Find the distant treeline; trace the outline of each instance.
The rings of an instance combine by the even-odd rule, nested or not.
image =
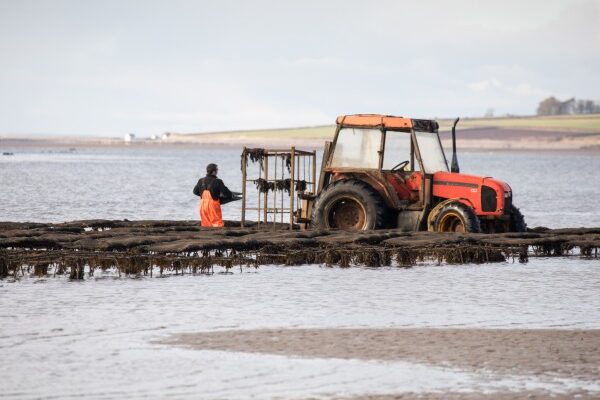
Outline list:
[[[550,115],[561,115],[584,114],[600,113],[600,105],[591,100],[578,100],[574,98],[571,98],[565,101],[561,101],[552,96],[540,102],[537,111],[537,115],[541,115],[545,116]]]

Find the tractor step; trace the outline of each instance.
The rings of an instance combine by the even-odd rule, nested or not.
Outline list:
[[[298,193],[298,197],[301,199],[306,200],[314,200],[317,196],[311,193]]]

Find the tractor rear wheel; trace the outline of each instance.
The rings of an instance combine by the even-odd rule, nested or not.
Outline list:
[[[479,233],[481,230],[479,220],[475,214],[473,209],[461,203],[456,202],[445,205],[438,213],[433,224],[435,232],[460,232]]]
[[[356,180],[348,180],[344,179],[335,182],[328,186],[315,200],[312,227],[322,229],[365,230],[383,228],[385,221],[386,206],[380,196],[366,183]]]

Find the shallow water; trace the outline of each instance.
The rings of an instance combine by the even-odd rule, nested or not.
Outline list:
[[[0,281],[0,367],[4,372],[4,393],[15,398],[61,398],[67,396],[101,398],[175,397],[179,398],[296,397],[434,390],[520,390],[536,388],[558,392],[576,388],[600,391],[595,383],[527,376],[500,376],[400,362],[308,359],[263,355],[190,350],[157,343],[171,333],[219,330],[282,327],[403,327],[600,328],[600,270],[597,260],[581,260],[574,258],[534,259],[528,264],[509,263],[457,266],[421,266],[410,269],[329,268],[316,266],[288,267],[274,266],[209,276],[177,276],[133,279],[100,276],[73,283],[65,277],[40,279],[26,276],[18,282]]]
[[[40,279],[27,276],[17,281],[0,279],[0,368],[4,371],[0,383],[0,397],[32,399],[45,398],[293,398],[429,391],[494,391],[543,389],[553,392],[582,389],[600,392],[598,384],[540,376],[502,376],[401,362],[290,358],[279,356],[189,350],[159,343],[171,333],[254,328],[399,327],[600,328],[600,262],[573,258],[533,259],[527,264],[510,263],[456,266],[424,265],[410,269],[329,268],[317,266],[290,267],[270,266],[228,274],[130,279],[101,274],[77,283],[62,277]],[[16,155],[0,158],[0,220],[58,221],[94,218],[163,219],[196,219],[197,198],[190,193],[206,162],[218,161],[221,176],[232,190],[240,190],[239,151],[226,149],[168,148],[79,149],[73,152],[39,149],[9,149]],[[461,170],[505,179],[513,186],[515,204],[521,208],[530,226],[600,226],[599,184],[600,158],[597,153],[491,152],[460,154]],[[239,202],[223,206],[226,219],[239,218]]]
[[[187,147],[135,147],[78,149],[71,152],[66,149],[21,148],[1,149],[14,152],[14,156],[0,156],[0,220],[61,222],[67,220],[98,218],[103,219],[197,219],[197,198],[192,193],[193,186],[204,173],[204,166],[210,162],[217,162],[220,166],[219,175],[232,190],[241,191],[240,149]],[[596,152],[462,152],[460,156],[461,172],[494,177],[510,183],[514,193],[514,204],[521,208],[529,226],[567,227],[600,226],[600,203],[596,200],[600,195],[600,153]],[[223,206],[224,218],[239,219],[241,203],[235,202]]]

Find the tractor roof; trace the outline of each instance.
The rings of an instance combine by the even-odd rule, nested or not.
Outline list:
[[[382,126],[387,129],[413,129],[421,131],[426,131],[435,132],[438,128],[437,122],[433,120],[415,120],[408,118],[396,116],[373,114],[357,114],[351,115],[338,116],[335,123],[345,126],[374,127],[380,127]]]

